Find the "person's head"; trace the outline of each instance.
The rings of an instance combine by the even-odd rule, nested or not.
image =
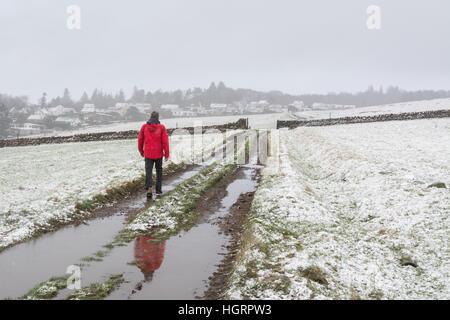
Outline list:
[[[151,114],[150,118],[153,119],[159,120],[159,113],[155,111],[154,110]]]
[[[147,271],[141,270],[144,275],[144,281],[147,282],[151,282],[153,278],[154,271]]]

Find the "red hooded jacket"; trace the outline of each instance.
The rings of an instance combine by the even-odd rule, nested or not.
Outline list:
[[[151,236],[143,236],[135,239],[134,248],[134,255],[135,259],[138,263],[138,268],[146,272],[150,272],[159,269],[162,263],[164,258],[165,246],[165,240],[156,244],[151,241],[156,239]]]
[[[167,131],[165,127],[156,119],[150,119],[147,123],[143,125],[139,133],[138,144],[138,148],[141,155],[147,158],[155,160],[164,157],[169,158],[169,141]]]

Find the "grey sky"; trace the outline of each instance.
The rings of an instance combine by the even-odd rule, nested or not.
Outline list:
[[[134,84],[147,90],[187,88],[196,86],[205,87],[212,81],[222,80],[229,86],[267,90],[276,89],[291,93],[298,93],[363,90],[370,84],[387,86],[393,84],[409,89],[450,89],[450,0],[341,0],[317,0],[311,1],[289,0],[45,0],[0,0],[0,93],[29,95],[34,101],[45,91],[51,96],[61,94],[64,87],[68,87],[76,99],[85,89],[89,94],[95,86],[109,92],[123,88],[128,94]],[[382,30],[368,30],[366,8],[372,4],[379,5],[382,11]],[[81,7],[81,30],[66,29],[67,5],[75,4]]]

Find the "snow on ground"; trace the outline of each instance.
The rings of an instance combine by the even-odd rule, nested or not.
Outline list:
[[[304,299],[449,299],[450,267],[449,243],[450,227],[450,118],[397,122],[344,125],[328,127],[280,130],[280,172],[273,173],[277,157],[272,157],[265,170],[254,200],[250,220],[251,227],[244,242],[244,248],[232,276],[228,296],[233,299],[248,298]],[[435,182],[444,182],[448,188],[428,187]]]
[[[236,115],[230,116],[198,117],[194,118],[179,118],[161,119],[161,123],[167,128],[179,128],[196,126],[200,125],[203,126],[220,125],[235,122],[242,118],[249,118],[249,127],[258,129],[263,128],[276,128],[276,120],[288,120],[290,116],[286,113],[275,113],[273,114]],[[139,130],[146,121],[142,121],[138,122],[127,122],[93,126],[78,129],[28,136],[31,137],[56,136],[68,136],[78,134],[110,132],[116,132],[132,130]]]
[[[204,126],[219,125],[234,122],[242,118],[248,118],[250,127],[256,129],[275,129],[277,120],[304,119],[308,120],[315,119],[334,118],[352,116],[367,116],[383,114],[396,113],[427,111],[446,109],[450,109],[450,98],[438,99],[408,102],[341,110],[315,110],[298,112],[294,115],[291,113],[254,114],[250,115],[215,116],[209,117],[173,118],[160,120],[168,128],[175,128],[190,127],[200,125]],[[29,136],[27,137],[66,136],[81,134],[107,132],[116,132],[132,130],[139,130],[145,121],[131,122],[116,123],[104,125],[90,126],[82,128]]]
[[[385,114],[393,114],[413,112],[431,111],[440,110],[446,110],[450,109],[450,98],[445,98],[443,99],[438,99],[418,101],[406,102],[391,104],[373,106],[350,109],[336,110],[315,110],[299,112],[295,113],[295,115],[306,120],[317,119],[336,118],[358,116],[371,116]]]
[[[0,169],[2,173],[0,177],[0,249],[34,235],[37,229],[45,228],[55,223],[68,221],[75,210],[75,202],[90,199],[98,194],[104,194],[107,188],[116,187],[140,177],[144,174],[144,162],[137,149],[137,141],[133,140],[74,143],[7,148],[0,149]],[[215,146],[223,142],[223,134],[209,134],[203,136],[203,148],[198,143],[192,153],[192,136],[170,136],[170,143],[173,162],[178,163],[183,162],[190,163],[193,155],[210,152]]]

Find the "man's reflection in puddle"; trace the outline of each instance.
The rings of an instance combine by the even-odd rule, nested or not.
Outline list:
[[[149,282],[152,280],[155,269],[156,271],[160,267],[164,258],[165,245],[166,241],[164,240],[160,242],[151,236],[143,236],[135,239],[134,248],[134,256],[138,267],[144,275],[145,282]]]

